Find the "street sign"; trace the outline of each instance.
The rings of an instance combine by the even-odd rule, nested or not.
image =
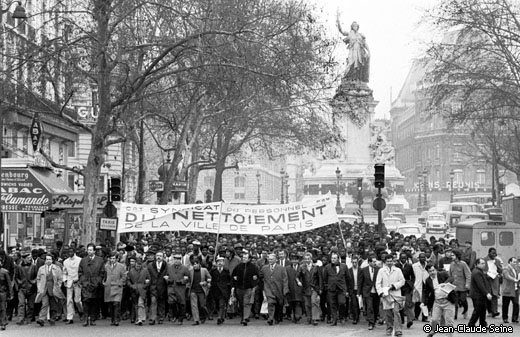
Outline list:
[[[150,192],[160,192],[164,191],[164,184],[162,181],[156,180],[150,180],[149,183],[149,188]]]
[[[113,218],[100,218],[100,230],[109,230],[116,231],[117,229],[117,218],[111,219]]]
[[[172,186],[172,192],[187,192],[187,185],[188,187],[187,181],[173,181]]]
[[[35,152],[37,151],[42,131],[42,127],[38,114],[35,114],[31,122],[31,126],[29,132],[34,153]]]
[[[377,197],[373,202],[373,208],[378,211],[381,211],[385,209],[386,207],[386,203],[384,199],[380,197]]]

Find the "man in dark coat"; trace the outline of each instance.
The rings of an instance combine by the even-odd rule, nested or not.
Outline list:
[[[231,276],[228,270],[224,268],[224,257],[220,256],[216,258],[216,268],[213,268],[210,272],[212,280],[210,291],[211,296],[215,302],[218,312],[217,325],[223,324],[225,317],[226,311],[226,307],[229,300],[231,287]]]
[[[353,324],[357,324],[359,320],[360,311],[358,298],[357,296],[359,292],[359,282],[360,270],[358,264],[359,261],[357,256],[353,255],[351,258],[351,263],[352,267],[348,269],[348,292],[349,296],[350,312],[353,320]]]
[[[488,251],[488,255],[484,259],[486,263],[483,270],[491,290],[492,300],[486,303],[488,312],[493,315],[491,317],[496,317],[500,315],[498,311],[498,299],[500,295],[500,280],[502,273],[503,268],[502,263],[497,257],[497,253],[495,248],[491,247]]]
[[[232,286],[236,292],[236,297],[239,304],[241,317],[241,324],[246,327],[251,313],[251,308],[254,301],[254,291],[259,279],[259,273],[257,265],[251,262],[250,256],[247,250],[242,253],[242,262],[236,266],[231,274],[232,280]]]
[[[8,301],[13,299],[14,295],[11,278],[7,269],[3,269],[3,263],[5,260],[0,259],[0,329],[5,331],[7,323],[7,317],[6,310]]]
[[[347,303],[346,295],[347,297],[348,272],[347,274],[348,269],[346,265],[339,262],[339,258],[338,254],[334,253],[331,256],[331,263],[326,266],[324,272],[324,277],[323,281],[324,285],[327,290],[327,300],[330,307],[333,327],[337,325],[338,317],[340,312],[346,312],[345,307]]]
[[[320,305],[320,298],[322,287],[323,289],[322,282],[321,273],[318,266],[313,265],[312,257],[312,253],[305,253],[303,263],[300,267],[298,276],[302,284],[303,295],[307,320],[309,324],[317,325],[321,314]]]
[[[365,304],[368,324],[371,331],[374,328],[376,320],[379,314],[380,299],[375,288],[375,285],[379,268],[376,264],[376,260],[375,256],[369,256],[368,259],[368,266],[362,269],[359,278],[358,290],[361,294],[363,298]]]
[[[287,300],[289,305],[287,308],[287,315],[293,315],[292,319],[294,323],[298,323],[302,316],[303,293],[302,284],[298,274],[299,270],[299,263],[298,256],[295,255],[290,258],[291,262],[289,266],[286,266],[286,270],[288,279],[289,294],[288,292]]]
[[[163,252],[155,252],[155,261],[148,264],[147,268],[150,276],[150,285],[149,289],[150,295],[150,325],[154,325],[155,323],[162,324],[165,316],[165,311],[167,299],[167,289],[168,273],[167,263],[163,259],[164,257]]]
[[[276,254],[270,254],[268,257],[269,264],[262,267],[260,274],[260,278],[263,282],[265,295],[267,298],[269,319],[267,324],[271,325],[275,322],[278,323],[282,321],[283,313],[283,308],[286,297],[289,292],[286,268],[276,263]]]
[[[101,298],[100,294],[104,294],[99,290],[101,289],[105,274],[104,267],[104,262],[102,258],[95,255],[95,245],[91,243],[87,245],[87,256],[81,260],[78,271],[79,283],[81,285],[82,301],[84,313],[87,316],[83,325],[86,326],[90,325],[94,326],[99,312]]]
[[[413,320],[415,317],[414,311],[413,294],[414,285],[415,281],[415,277],[412,265],[409,262],[407,253],[401,253],[398,261],[395,266],[401,270],[405,279],[405,285],[401,289],[402,296],[405,296],[406,300],[405,305],[401,314],[406,316],[407,320],[407,328],[410,328],[413,324]]]
[[[486,261],[479,257],[476,261],[476,268],[472,271],[471,280],[470,291],[469,295],[472,299],[474,309],[471,317],[468,323],[468,326],[474,326],[478,319],[481,326],[487,326],[486,319],[486,300],[491,301],[492,297],[491,292],[491,288],[487,281],[487,278],[484,272],[486,265]]]
[[[167,274],[168,272],[168,288],[167,292],[168,298],[168,303],[170,315],[178,325],[182,325],[185,317],[186,309],[186,301],[187,285],[191,283],[189,269],[182,264],[182,255],[177,252],[173,256],[173,264],[168,266]]]

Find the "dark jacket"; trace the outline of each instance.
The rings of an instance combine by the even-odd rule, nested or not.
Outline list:
[[[405,263],[404,267],[400,261],[395,264],[396,267],[400,268],[402,272],[405,279],[405,284],[401,289],[402,295],[408,294],[413,292],[415,280],[415,276],[412,265],[409,263]]]
[[[223,297],[226,301],[230,298],[231,282],[231,276],[228,270],[224,268],[220,273],[217,268],[213,268],[210,272],[211,277],[212,281],[211,284],[210,293],[215,297],[213,298],[218,298]]]
[[[353,268],[348,268],[347,275],[348,275],[347,282],[347,290],[349,294],[349,296],[353,296],[357,295],[359,290],[360,284],[359,280],[361,272],[361,267],[360,269],[358,265],[357,272],[357,274],[358,275],[354,276],[354,272]],[[354,279],[356,277],[357,285],[357,290],[356,288],[355,290],[356,286]]]
[[[16,266],[15,270],[14,283],[16,288],[20,291],[24,291],[24,293],[36,293],[37,289],[36,288],[36,281],[37,273],[36,266],[32,263],[28,265],[23,262],[21,264]]]
[[[370,297],[372,288],[375,287],[378,272],[380,268],[376,266],[375,268],[374,266],[374,272],[373,279],[370,278],[370,273],[369,266],[368,266],[361,269],[361,273],[359,274],[358,291],[363,297]]]
[[[316,291],[319,295],[323,287],[322,280],[320,271],[318,266],[312,265],[310,272],[307,267],[304,263],[300,267],[298,275],[299,278],[302,283],[303,293],[304,296],[312,296],[312,290]]]
[[[3,268],[0,268],[0,295],[4,295],[7,300],[10,300],[13,295],[13,292],[11,279],[7,270]]]
[[[482,270],[477,267],[473,269],[471,276],[471,282],[469,294],[470,298],[477,300],[486,298],[486,295],[491,293],[491,288],[488,283],[487,278],[483,270]]]
[[[127,283],[131,290],[133,295],[143,297],[141,298],[146,299],[148,285],[146,282],[147,278],[149,281],[150,277],[148,271],[148,269],[144,266],[143,265],[141,269],[139,272],[135,268],[131,268],[128,272],[127,279]]]
[[[347,292],[348,276],[347,274],[348,268],[345,264],[339,264],[339,272],[336,271],[336,266],[332,264],[328,264],[325,268],[324,273],[324,277],[323,281],[325,288],[329,291],[334,292],[336,291]]]
[[[435,300],[435,294],[432,277],[428,277],[423,285],[422,301],[428,308],[432,308]],[[453,279],[449,277],[448,273],[445,271],[438,271],[437,277],[439,284],[444,283],[450,283]],[[451,291],[447,297],[448,301],[454,304],[457,298],[455,292],[456,291]]]
[[[101,298],[102,294],[100,291],[105,275],[104,266],[104,262],[102,258],[96,255],[92,260],[89,256],[82,258],[79,266],[78,273],[82,296],[87,299]]]
[[[259,271],[257,267],[254,263],[249,262],[245,263],[242,262],[236,266],[233,270],[232,275],[232,287],[240,289],[249,289],[254,287],[258,284],[259,280]],[[253,279],[254,276],[256,276],[256,280]]]
[[[286,270],[288,279],[289,293],[286,299],[290,302],[297,301],[303,302],[303,285],[299,277],[299,265],[296,270],[292,265],[288,265],[290,266],[286,266]],[[301,286],[298,286],[298,281],[300,281]]]
[[[157,264],[155,261],[148,264],[147,268],[150,276],[150,284],[149,288],[151,296],[159,297],[166,297],[167,291],[167,282],[164,278],[165,275],[167,275],[167,263],[163,260],[159,271],[157,268]]]

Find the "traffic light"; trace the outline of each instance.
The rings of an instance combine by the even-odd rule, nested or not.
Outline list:
[[[358,192],[362,191],[363,187],[363,178],[357,178],[357,188]]]
[[[110,179],[110,191],[111,201],[121,201],[121,179],[119,178],[113,177],[111,178]]]
[[[384,188],[385,186],[385,164],[375,164],[374,167],[375,171],[374,176],[374,186],[377,188]]]
[[[499,194],[502,194],[504,191],[505,185],[504,183],[500,183],[499,182],[498,187]]]

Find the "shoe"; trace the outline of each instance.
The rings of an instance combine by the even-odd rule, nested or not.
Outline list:
[[[67,320],[63,321],[66,322],[64,323],[68,325],[69,324],[73,324],[74,323],[72,319],[71,320]]]
[[[42,328],[45,324],[44,321],[39,319],[36,321]]]
[[[136,322],[135,325],[142,326],[143,322],[139,320],[139,321]]]
[[[373,324],[369,324],[368,330],[373,330],[374,329],[374,325]]]
[[[395,336],[402,336],[402,332],[401,331],[397,331],[395,334]]]
[[[332,326],[337,326],[337,320],[334,320],[331,325]]]
[[[378,323],[378,325],[383,325],[384,324],[384,320],[379,320]]]
[[[82,325],[85,327],[89,325],[90,321],[90,319],[86,318],[84,321],[84,323]]]
[[[200,323],[203,324],[205,323],[206,319],[201,319]]]
[[[407,321],[406,327],[409,328],[414,324],[412,323],[414,322],[410,321],[408,323]]]
[[[115,326],[119,326],[119,322],[115,322],[114,325]]]
[[[386,331],[386,335],[389,336],[391,336],[392,335],[393,329],[387,329]]]
[[[23,320],[21,320],[15,323],[18,325],[24,325],[25,323],[25,321]]]
[[[273,320],[268,320],[267,324],[268,322],[268,325],[272,326],[273,324]]]
[[[200,325],[200,322],[199,321],[196,321],[192,324],[193,326]]]
[[[422,322],[429,322],[428,317],[423,317],[422,320]]]
[[[254,318],[257,319],[261,318],[260,317],[260,315],[259,314],[255,314]]]
[[[519,323],[519,320],[512,320],[512,323]]]
[[[94,320],[90,320],[90,323],[88,323],[92,326],[96,326],[96,324]]]
[[[509,324],[509,322],[506,318],[505,320],[504,318],[503,323],[508,324]]]
[[[209,315],[208,320],[212,321],[214,319],[212,318],[214,317],[210,316]]]
[[[355,320],[351,323],[355,325],[358,324],[358,320]]]
[[[494,318],[500,315],[500,313],[498,312],[494,313],[492,315],[493,319]]]
[[[217,321],[217,325],[221,325],[223,323],[221,318],[218,318]]]
[[[155,325],[156,321],[155,320],[151,320],[149,323],[149,325]]]
[[[55,320],[50,320],[49,322],[51,326],[55,326]]]
[[[319,325],[318,324],[318,322],[319,321],[316,320],[312,321],[312,325],[315,326]]]
[[[159,325],[163,324],[163,320],[159,320],[158,323]]]
[[[110,325],[113,326],[115,325],[115,322],[112,321]]]
[[[0,325],[0,330],[6,330],[6,325],[2,325],[1,327]]]

